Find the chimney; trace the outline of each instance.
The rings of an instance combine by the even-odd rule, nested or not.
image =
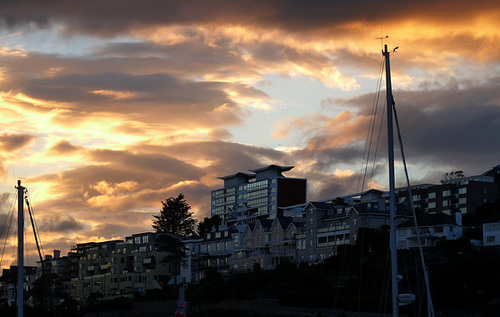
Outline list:
[[[55,250],[53,251],[54,255],[54,259],[56,259],[60,258],[60,255],[61,251],[59,250]]]

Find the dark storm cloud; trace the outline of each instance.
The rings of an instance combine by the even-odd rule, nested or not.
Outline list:
[[[472,13],[498,7],[495,1],[472,2],[468,1],[426,1],[412,2],[390,1],[383,4],[367,0],[353,2],[320,0],[310,1],[285,0],[277,1],[230,1],[226,0],[204,1],[168,1],[160,0],[144,2],[129,0],[70,2],[61,0],[43,1],[34,1],[4,1],[0,6],[0,18],[8,26],[32,23],[42,27],[46,26],[50,23],[63,23],[70,27],[66,31],[70,33],[82,32],[104,36],[109,36],[126,32],[135,27],[142,26],[188,24],[216,24],[253,25],[257,27],[278,28],[290,31],[302,32],[306,31],[330,29],[339,24],[350,22],[392,20],[397,19],[401,20],[409,17],[446,23],[453,15],[453,20],[468,16]]]

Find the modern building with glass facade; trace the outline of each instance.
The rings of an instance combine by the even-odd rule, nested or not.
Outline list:
[[[249,171],[253,173],[242,173],[242,172],[218,178],[224,180],[224,187],[211,192],[211,216],[219,215],[222,219],[222,223],[230,226],[239,224],[255,222],[259,218],[264,218],[273,219],[277,216],[281,216],[280,208],[307,202],[307,179],[287,178],[281,174],[291,170],[294,166],[286,166],[270,165],[266,167]]]

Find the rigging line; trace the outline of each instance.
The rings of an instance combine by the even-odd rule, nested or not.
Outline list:
[[[9,216],[12,211],[13,214],[13,211],[16,199],[17,199],[17,192],[16,192],[9,208],[9,210],[3,224],[2,229],[0,233],[0,239],[3,235],[5,230],[10,228],[7,226],[7,222],[9,218]]]
[[[334,312],[337,307],[337,301],[339,296],[339,292],[341,284],[344,268],[345,263],[347,255],[347,248],[342,248],[344,252],[343,257],[339,276],[336,291],[333,308],[333,310]],[[337,257],[338,255],[338,245],[336,249]],[[335,236],[335,241],[337,241],[336,238]]]
[[[404,151],[401,133],[397,114],[395,105],[395,101],[392,106],[395,119],[400,147],[401,154],[403,162],[404,169],[407,182],[410,206],[413,216],[417,238],[419,250],[423,271],[425,282],[427,296],[428,306],[428,316],[433,317],[435,316],[432,300],[429,283],[428,272],[426,267],[425,262],[423,251],[421,244],[419,228],[413,202],[413,196],[411,190],[411,188],[406,161]]]
[[[35,219],[34,212],[32,208],[30,203],[28,190],[26,190],[25,201],[26,199],[26,205],[27,205],[30,218],[32,224],[33,230],[34,235],[38,253],[41,263],[43,272],[46,273],[45,270],[42,252],[44,253],[43,250],[43,245],[41,251],[41,240],[39,237],[39,232]]]
[[[4,256],[6,248],[7,242],[9,236],[10,230],[14,216],[14,207],[15,203],[17,200],[17,190],[11,203],[11,207],[10,208],[4,223],[4,226],[2,230],[2,235],[6,227],[7,231],[5,237],[4,244],[2,250],[0,261],[0,268],[2,265]],[[10,215],[9,225],[7,227],[7,222],[9,218]]]
[[[379,127],[379,131],[378,135],[377,142],[375,149],[375,153],[373,159],[373,163],[371,171],[370,180],[373,180],[375,172],[376,159],[378,155],[378,151],[381,138],[382,134],[384,120],[385,114],[386,102],[384,102],[384,106],[382,110],[383,111],[382,114]]]
[[[383,284],[385,280],[385,274],[387,274],[387,269],[388,267],[387,262],[389,257],[387,252],[386,262],[385,265],[382,263],[384,259],[384,257],[379,257],[377,264],[377,267],[376,272],[373,278],[373,283],[371,288],[373,294],[377,294],[377,282],[380,280],[382,283],[380,291],[380,294],[383,294],[384,284]],[[382,245],[389,245],[389,242],[386,236],[382,241]],[[379,298],[379,312],[381,303],[380,305],[381,298]]]
[[[23,255],[25,258],[25,262],[24,260],[25,265],[29,266],[30,264],[30,258],[29,254],[30,254],[29,246],[27,238],[27,234],[26,230],[23,229],[24,239],[24,249],[25,251]]]
[[[390,253],[388,249],[387,249],[385,253],[386,254],[385,259],[385,263],[383,272],[382,283],[382,289],[381,289],[379,305],[378,311],[381,312],[386,312],[387,310],[387,306],[388,290],[385,285],[390,285],[390,282],[391,276],[389,272],[390,262]],[[385,288],[386,290],[384,291]]]
[[[372,166],[370,175],[369,179],[371,183],[372,182],[374,177],[376,162],[377,159],[379,146],[382,135],[383,125],[385,116],[386,106],[386,102],[384,98],[384,105],[382,108],[382,114],[380,117],[380,122],[377,137],[377,142],[375,146],[375,152],[372,159]],[[377,103],[378,105],[379,101],[381,91],[379,91],[377,98]],[[381,73],[380,82],[381,84],[382,82],[382,77],[383,73]],[[385,64],[384,62],[384,66],[385,68]]]
[[[371,118],[369,128],[367,132],[366,141],[364,150],[362,163],[361,170],[363,170],[363,164],[365,164],[363,175],[364,176],[358,180],[357,192],[362,192],[364,189],[366,178],[368,166],[370,158],[371,147],[372,143],[374,130],[376,119],[376,114],[378,109],[378,105],[381,91],[382,80],[383,76],[383,72],[385,65],[383,58],[381,58],[379,74],[379,79],[377,83],[377,87],[372,106]]]

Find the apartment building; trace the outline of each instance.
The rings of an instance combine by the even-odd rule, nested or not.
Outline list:
[[[493,223],[484,223],[483,226],[483,246],[488,247],[496,246],[500,246],[500,222],[497,222]]]
[[[297,244],[296,246],[297,236],[302,232],[303,222],[295,220],[291,217],[283,217],[279,216],[273,219],[258,219],[256,223],[247,224],[240,227],[240,234],[233,234],[234,244],[234,252],[230,260],[230,265],[233,272],[243,271],[244,272],[252,270],[256,265],[265,270],[273,269],[282,263],[291,263],[295,262]]]
[[[477,208],[485,203],[490,203],[500,197],[500,183],[494,181],[496,177],[485,175],[479,175],[477,176],[467,177],[445,181],[439,185],[432,185],[426,184],[412,187],[412,195],[414,207],[425,213],[443,213],[451,216],[455,211],[460,211],[464,214],[474,214]],[[400,202],[408,202],[408,190],[404,188],[398,190],[397,195]]]
[[[172,280],[177,271],[172,263],[164,260],[168,252],[159,252],[155,247],[155,241],[162,234],[148,232],[131,235],[124,240],[105,241],[107,242],[77,244],[75,249],[79,265],[78,277],[70,279],[70,295],[75,298],[84,298],[93,293],[98,293],[109,296],[138,293],[144,293],[148,290],[161,288]]]
[[[230,266],[229,261],[234,251],[232,234],[236,229],[229,229],[226,225],[221,225],[217,230],[213,229],[212,231],[205,234],[204,239],[200,242],[199,262],[198,266],[201,273],[216,268],[219,273],[226,274],[230,273]]]
[[[420,245],[423,247],[434,247],[439,239],[456,240],[462,237],[462,213],[459,211],[450,216],[444,213],[434,214],[421,214],[417,215],[418,230],[420,238]],[[413,219],[409,219],[397,227],[398,249],[407,249],[416,248],[419,246],[416,227]]]
[[[304,203],[307,201],[307,179],[287,178],[282,173],[292,170],[294,166],[287,166],[269,165],[269,166],[249,171],[253,173],[242,173],[242,172],[218,178],[224,181],[224,187],[211,192],[211,216],[218,215],[222,218],[222,223],[231,227],[239,224],[250,223],[254,223],[257,219],[262,218],[274,219],[277,216],[282,216],[279,208]]]
[[[301,235],[297,237],[297,261],[310,263],[321,262],[327,258],[332,256],[337,255],[337,248],[342,245],[355,245],[357,238],[359,229],[381,229],[385,226],[389,226],[389,206],[387,202],[387,193],[382,191],[374,190],[370,190],[361,194],[355,198],[352,196],[345,200],[341,198],[332,199],[328,202],[309,202],[304,209],[303,217],[305,218],[304,230]],[[396,208],[397,217],[396,222],[401,223],[409,216],[408,211],[404,204],[398,204]]]
[[[5,299],[8,306],[12,306],[16,305],[17,291],[18,266],[11,265],[9,269],[3,269],[2,274],[0,277],[0,298]],[[24,266],[23,272],[24,284],[24,291],[28,292],[32,289],[35,282],[37,278],[37,266]]]

